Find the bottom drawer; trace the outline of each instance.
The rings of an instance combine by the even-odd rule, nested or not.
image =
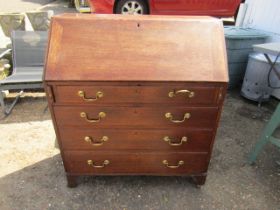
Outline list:
[[[202,173],[207,171],[208,162],[207,160],[208,154],[206,153],[168,153],[153,153],[149,152],[141,153],[131,153],[101,152],[79,151],[66,151],[64,154],[64,163],[66,172],[73,174],[92,174],[101,175],[120,174],[159,175],[184,175]]]

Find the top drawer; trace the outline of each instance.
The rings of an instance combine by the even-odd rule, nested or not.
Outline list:
[[[218,103],[220,88],[217,86],[209,84],[197,84],[176,84],[172,85],[168,84],[156,85],[141,85],[141,84],[121,86],[116,84],[104,85],[60,85],[56,86],[55,91],[56,102],[64,104],[79,104],[98,105],[123,103],[121,104],[130,103],[151,103],[170,104],[215,105]]]

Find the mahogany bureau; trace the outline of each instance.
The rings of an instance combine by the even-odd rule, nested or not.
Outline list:
[[[80,175],[147,175],[170,176],[191,176],[197,185],[202,185],[205,181],[209,162],[227,86],[228,76],[222,21],[207,17],[95,15],[66,14],[52,18],[44,76],[45,88],[48,97],[48,101],[67,177],[69,187],[76,187],[76,177]]]

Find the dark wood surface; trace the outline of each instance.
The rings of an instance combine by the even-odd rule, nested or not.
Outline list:
[[[80,175],[185,175],[192,176],[196,184],[201,185],[205,183],[207,170],[220,117],[227,86],[228,75],[226,61],[224,39],[221,22],[212,18],[200,17],[173,17],[93,15],[64,15],[53,18],[51,26],[49,44],[44,74],[45,88],[52,117],[67,177],[69,187],[77,186],[76,177]],[[168,112],[172,114],[174,120],[182,120],[186,113],[190,113],[190,118],[180,123],[173,123],[164,115]],[[184,136],[188,140],[177,147],[164,140],[165,135],[169,137],[172,144],[178,144]],[[88,122],[86,118],[90,120],[98,119],[99,112],[103,112],[107,115],[98,122]],[[175,166],[181,161],[185,162],[177,168],[168,168],[164,160],[168,162],[168,166]],[[169,92],[182,91],[170,98]],[[93,166],[102,166],[105,160],[110,162],[100,169]],[[102,92],[102,96],[94,100],[87,100],[96,98],[98,92]],[[80,117],[83,111],[87,117]],[[85,136],[91,139],[85,142]],[[81,90],[84,95],[78,94]],[[193,92],[191,98],[189,92]],[[105,135],[107,140],[103,141]]]
[[[64,154],[66,160],[65,164],[67,173],[80,174],[114,174],[112,173],[121,174],[151,174],[155,175],[166,174],[178,174],[178,173],[182,175],[203,173],[207,171],[208,162],[207,161],[207,153],[176,153],[150,152],[152,153],[138,152],[129,153],[127,152],[107,152],[75,151],[65,151]],[[109,164],[104,166],[104,168],[95,168],[87,164],[87,160],[92,160],[98,166],[102,166],[105,160],[109,160]],[[163,160],[167,160],[170,166],[177,166],[179,161],[184,161],[184,164],[176,168],[169,168],[163,164]]]
[[[118,150],[129,151],[143,150],[152,151],[167,151],[204,152],[208,152],[212,141],[213,132],[212,130],[190,129],[180,128],[182,129],[163,129],[159,130],[153,129],[132,129],[128,130],[114,129],[87,129],[83,128],[79,129],[73,129],[73,127],[62,127],[60,134],[62,140],[63,138],[62,145],[63,150],[81,150],[104,151],[120,151]],[[180,143],[183,137],[187,138],[186,142],[183,141],[181,145],[173,145]],[[171,139],[170,144],[163,139],[167,136]],[[86,136],[90,137],[93,141],[91,142],[85,141]],[[109,138],[104,143],[101,139],[105,136]],[[103,145],[97,144],[103,142]]]
[[[67,185],[69,188],[73,188],[77,186],[77,183],[76,176],[70,175],[66,175],[67,181]]]
[[[192,176],[194,183],[199,187],[202,185],[204,185],[206,181],[207,176],[205,175],[207,174],[204,174],[200,175]]]
[[[148,85],[144,83],[136,83],[133,85],[117,83],[114,84],[110,83],[92,83],[87,85],[76,83],[72,83],[70,86],[69,82],[67,85],[58,85],[55,92],[57,104],[70,104],[97,105],[125,103],[146,103],[151,104],[155,103],[169,104],[184,104],[203,105],[208,106],[217,105],[218,102],[219,86],[205,83],[201,84],[194,83],[174,84],[158,84],[152,83]],[[173,97],[169,97],[169,93],[178,90],[187,90],[194,92],[194,96],[190,98],[187,94],[180,93]],[[87,98],[95,99],[98,92],[102,92],[103,96],[95,101],[87,101],[78,95],[78,91],[84,91],[86,99]]]
[[[69,106],[54,106],[54,112],[57,118],[58,125],[64,125],[81,126],[89,128],[110,128],[114,127],[121,128],[126,128],[130,127],[137,128],[176,128],[185,127],[194,128],[192,127],[201,128],[212,128],[216,127],[213,123],[217,117],[218,109],[217,107],[211,107],[207,108],[203,107],[157,107],[159,106],[151,107],[131,107],[125,106],[111,107],[107,107]],[[185,113],[190,113],[190,118],[181,123],[174,123],[165,117],[165,113],[172,113],[174,120],[183,120]],[[100,112],[106,113],[106,116],[99,121],[101,122],[89,122],[84,118],[80,116],[80,112],[85,112],[88,119],[97,119]]]

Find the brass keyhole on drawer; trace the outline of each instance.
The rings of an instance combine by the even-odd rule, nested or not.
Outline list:
[[[172,142],[172,138],[171,140],[168,136],[165,136],[163,139],[164,141],[169,143],[169,145],[174,146],[180,146],[185,142],[187,142],[188,138],[185,136],[182,137],[180,141],[181,142]]]
[[[96,165],[96,163],[92,160],[87,160],[87,164],[90,166],[94,167],[95,168],[103,168],[107,165],[109,165],[110,161],[108,160],[104,160],[102,164],[103,165]]]
[[[193,98],[195,96],[195,92],[187,90],[174,90],[170,92],[169,91],[168,96],[171,98],[179,94],[187,94],[188,99],[189,98]]]
[[[173,115],[172,114],[168,112],[168,113],[165,114],[166,119],[169,119],[171,122],[176,123],[183,123],[186,119],[190,119],[191,115],[190,113],[185,113],[182,120],[175,120],[173,119]]]
[[[99,146],[103,145],[103,143],[109,140],[108,136],[103,136],[99,142],[94,141],[92,138],[93,137],[87,136],[85,136],[84,140],[94,146]]]
[[[176,164],[178,165],[169,165],[168,161],[167,160],[163,160],[162,163],[167,167],[173,169],[179,168],[180,166],[184,165],[184,161],[182,160],[181,160]]]
[[[99,112],[98,117],[97,119],[89,119],[86,113],[85,112],[81,112],[80,115],[80,117],[87,119],[85,120],[91,123],[93,123],[101,121],[101,119],[106,117],[106,113],[104,112]]]
[[[99,91],[97,92],[94,98],[90,98],[86,97],[85,91],[79,90],[78,92],[78,96],[82,97],[84,101],[89,101],[87,102],[94,101],[98,100],[98,99],[103,97],[104,96],[103,92]]]

